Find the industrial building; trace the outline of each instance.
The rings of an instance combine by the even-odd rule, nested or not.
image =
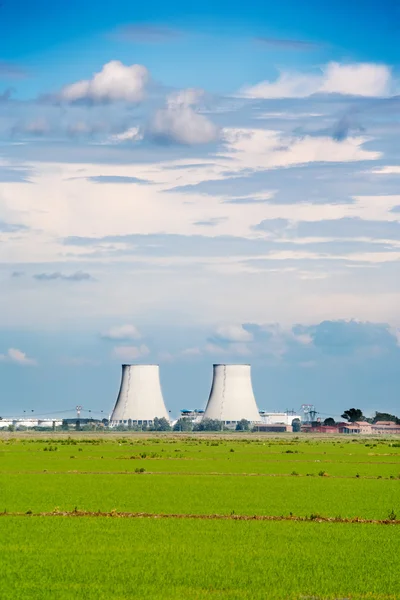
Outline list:
[[[34,429],[32,428],[45,429],[59,427],[63,424],[61,419],[51,419],[19,418],[0,418],[0,429],[8,429],[9,427],[13,427],[17,430],[21,428],[22,429]]]
[[[247,364],[215,364],[213,367],[213,377],[211,390],[206,408],[204,414],[204,419],[213,419],[221,421],[227,426],[235,426],[240,420],[245,419],[250,422],[255,423],[260,421],[260,416],[253,391],[251,379],[251,367]]]
[[[169,420],[169,415],[164,402],[161,388],[158,365],[125,365],[122,365],[122,374],[120,388],[116,403],[110,418],[110,427],[122,425],[152,425],[155,418],[164,418]]]
[[[260,420],[262,424],[267,425],[279,425],[283,424],[288,426],[292,426],[293,421],[297,420],[301,421],[301,416],[297,414],[293,411],[279,412],[272,412],[260,411]]]
[[[180,414],[180,418],[182,418],[189,419],[192,423],[196,423],[200,422],[203,417],[204,413],[204,410],[200,409],[181,409]]]
[[[254,430],[258,432],[280,433],[289,432],[293,431],[293,426],[285,423],[261,423],[254,424]]]

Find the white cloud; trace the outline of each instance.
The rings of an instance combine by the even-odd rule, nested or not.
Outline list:
[[[225,128],[224,133],[224,138],[226,145],[225,151],[221,151],[220,157],[230,157],[232,170],[239,167],[243,169],[247,168],[258,169],[287,167],[292,165],[305,164],[315,162],[350,162],[364,160],[375,160],[381,157],[381,152],[366,150],[361,146],[369,140],[364,137],[350,137],[342,141],[338,141],[326,136],[322,137],[305,136],[300,138],[284,136],[279,132],[262,129],[245,129]]]
[[[100,72],[94,74],[92,78],[87,80],[82,80],[66,86],[61,90],[60,95],[61,99],[71,102],[82,100],[86,100],[94,102],[116,101],[139,102],[144,99],[146,88],[150,78],[148,70],[142,65],[135,64],[127,66],[119,61],[111,61],[105,64]]]
[[[184,107],[194,106],[198,106],[204,98],[205,94],[204,90],[197,88],[187,88],[170,94],[167,99],[167,105],[172,108],[186,106]]]
[[[195,107],[203,95],[203,90],[187,89],[171,94],[167,99],[167,104],[166,108],[160,109],[156,112],[150,124],[149,132],[152,136],[159,139],[189,145],[204,144],[209,143],[217,139],[218,135],[218,128],[205,116],[196,112]]]
[[[399,346],[400,348],[400,327],[389,327],[388,331],[391,333],[396,340],[397,342],[397,346]]]
[[[132,127],[121,133],[113,135],[109,138],[111,142],[118,143],[128,141],[141,141],[143,138],[143,134],[140,127]]]
[[[324,70],[323,82],[320,91],[322,92],[364,96],[369,97],[385,96],[391,93],[392,77],[390,68],[385,65],[380,65],[372,63],[357,63],[344,65],[334,62],[330,62]]]
[[[370,172],[377,174],[400,174],[400,166],[398,165],[392,165],[394,166],[387,165],[389,166],[380,167],[373,170]]]
[[[37,363],[34,359],[30,358],[23,351],[13,348],[9,348],[5,354],[0,354],[0,362],[9,362],[25,366],[33,366],[37,364]]]
[[[253,340],[253,335],[248,331],[244,329],[242,325],[224,325],[217,328],[216,333],[217,337],[225,341],[234,342],[248,342]]]
[[[294,334],[294,337],[296,341],[303,345],[308,346],[312,344],[313,344],[313,338],[310,334],[306,333],[302,333],[304,334]]]
[[[116,340],[136,340],[141,338],[142,336],[138,329],[134,325],[128,324],[124,324],[124,325],[112,327],[107,331],[102,334],[103,339]]]
[[[334,93],[346,95],[355,95],[369,97],[377,97],[389,95],[393,92],[393,83],[391,70],[388,66],[371,63],[340,64],[336,62],[330,62],[322,68],[321,73],[317,74],[307,74],[282,72],[276,81],[263,81],[253,86],[244,87],[241,94],[250,98],[296,98],[307,97],[317,93]]]
[[[133,361],[143,357],[147,356],[150,352],[149,348],[145,345],[137,346],[129,346],[118,346],[113,349],[113,355],[114,357],[124,361]]]

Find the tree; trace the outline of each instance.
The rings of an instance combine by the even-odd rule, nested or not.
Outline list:
[[[394,415],[387,413],[376,412],[374,417],[373,419],[373,423],[376,423],[380,421],[388,421],[393,422],[397,424],[400,424],[400,419]]]
[[[154,431],[169,431],[171,430],[171,426],[169,422],[165,417],[159,418],[155,417],[153,422],[153,426],[150,428]]]
[[[249,421],[245,419],[241,419],[237,424],[236,427],[236,431],[249,431],[250,429],[250,421]]]
[[[324,426],[335,426],[336,422],[335,421],[332,417],[329,417],[324,420]]]
[[[340,416],[344,419],[352,423],[364,420],[364,416],[361,409],[351,408],[349,409],[344,411],[344,413]]]
[[[300,432],[301,430],[301,423],[300,419],[296,418],[292,420],[292,428],[293,432]]]
[[[222,423],[220,420],[205,418],[200,423],[196,423],[194,426],[193,431],[221,431],[222,429]]]
[[[193,424],[190,418],[181,417],[174,425],[173,428],[174,431],[192,431],[193,429]]]

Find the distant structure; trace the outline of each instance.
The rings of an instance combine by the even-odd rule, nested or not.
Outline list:
[[[0,418],[0,429],[6,429],[13,426],[16,430],[20,429],[31,429],[35,428],[40,429],[49,429],[59,427],[62,425],[62,419],[47,419],[25,418]]]
[[[122,375],[120,388],[117,400],[113,411],[110,418],[110,426],[126,425],[128,426],[133,424],[144,425],[151,425],[156,417],[169,420],[169,415],[164,403],[160,382],[158,365],[122,365]]]
[[[309,423],[314,422],[316,418],[317,412],[314,405],[312,404],[302,404],[301,406],[302,418],[302,422],[306,424]]]
[[[200,409],[181,409],[180,414],[180,418],[184,418],[189,420],[193,423],[197,423],[200,422],[204,414],[204,410]]]
[[[219,420],[223,422],[227,425],[234,425],[240,420],[245,419],[254,423],[260,421],[260,415],[257,406],[252,387],[251,376],[251,369],[250,365],[218,364],[213,365],[213,380],[210,394],[203,418],[207,418]]]
[[[301,415],[297,414],[293,411],[279,412],[272,412],[260,411],[260,417],[261,423],[268,425],[278,425],[282,424],[291,426],[294,420],[301,420]]]

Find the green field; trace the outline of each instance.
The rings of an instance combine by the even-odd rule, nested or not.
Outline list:
[[[121,435],[68,434],[51,436],[4,434],[0,439],[0,599],[78,598],[223,599],[394,599],[400,599],[400,442],[390,439],[287,437],[221,435],[211,436],[144,434]],[[280,520],[260,520],[262,516]],[[257,515],[258,519],[239,520]]]

